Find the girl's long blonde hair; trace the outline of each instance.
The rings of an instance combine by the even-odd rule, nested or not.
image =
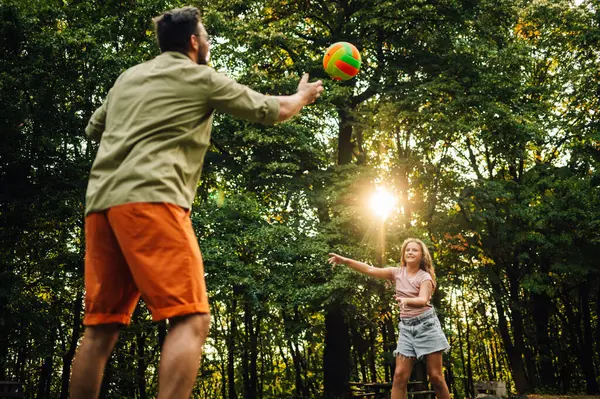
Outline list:
[[[422,256],[419,267],[423,270],[430,274],[433,280],[434,286],[434,290],[437,285],[436,277],[431,255],[427,247],[424,242],[419,239],[415,238],[407,238],[403,243],[401,249],[401,266],[406,266],[405,259],[405,252],[406,248],[409,243],[415,243],[419,245],[422,252]]]

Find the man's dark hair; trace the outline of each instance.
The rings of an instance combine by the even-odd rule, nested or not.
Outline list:
[[[190,35],[199,35],[198,24],[200,21],[200,12],[197,8],[190,6],[174,9],[166,12],[154,19],[156,30],[158,44],[161,52],[170,51],[175,51],[186,54],[190,51]]]

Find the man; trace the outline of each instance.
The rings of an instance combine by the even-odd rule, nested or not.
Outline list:
[[[209,329],[210,318],[201,254],[190,220],[190,209],[200,177],[203,160],[208,147],[214,110],[256,122],[271,124],[288,119],[318,98],[323,89],[321,82],[308,83],[308,74],[303,76],[294,95],[286,96],[264,96],[207,67],[210,46],[197,8],[187,7],[167,12],[154,20],[161,54],[152,60],[130,68],[118,78],[101,107],[95,111],[86,128],[86,134],[101,143],[92,167],[86,196],[85,333],[74,361],[71,382],[71,397],[88,399],[98,397],[104,367],[117,339],[120,326],[128,323],[141,294],[155,321],[169,319],[170,329],[162,349],[159,370],[159,399],[189,398],[196,380],[203,345]]]

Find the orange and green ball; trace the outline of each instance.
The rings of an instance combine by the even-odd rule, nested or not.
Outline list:
[[[347,80],[352,78],[359,72],[361,64],[361,57],[356,47],[350,43],[346,42],[337,42],[330,46],[326,52],[323,61],[324,68],[328,75],[337,80]]]

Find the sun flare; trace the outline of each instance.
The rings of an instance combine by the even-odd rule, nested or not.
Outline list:
[[[375,192],[371,198],[371,207],[374,213],[380,218],[385,220],[393,209],[396,203],[396,198],[384,187],[377,187]]]

